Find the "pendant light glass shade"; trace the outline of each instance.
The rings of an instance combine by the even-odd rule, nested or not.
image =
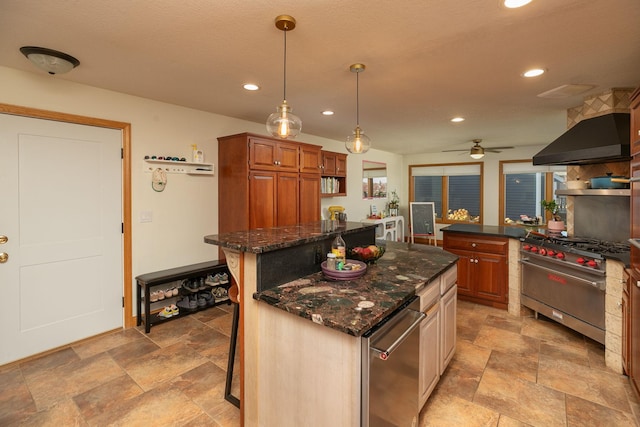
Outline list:
[[[291,113],[291,109],[285,99],[282,104],[277,107],[277,112],[271,114],[268,118],[266,123],[267,131],[272,135],[284,139],[288,138],[293,139],[300,133],[302,125],[301,119],[295,115]]]
[[[291,107],[287,104],[286,97],[286,34],[295,28],[296,22],[294,18],[288,15],[281,15],[275,18],[275,27],[284,32],[284,67],[283,101],[281,105],[277,107],[277,111],[269,116],[266,123],[267,130],[272,136],[284,139],[293,139],[301,132],[302,124],[301,119],[292,113]]]
[[[359,126],[359,73],[365,70],[365,64],[352,64],[349,71],[356,73],[356,127],[351,135],[346,138],[345,145],[346,149],[351,153],[360,154],[367,152],[371,146],[371,141],[370,139]]]

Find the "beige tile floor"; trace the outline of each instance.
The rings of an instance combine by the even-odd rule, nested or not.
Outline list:
[[[111,425],[134,426],[239,426],[239,411],[223,398],[231,320],[231,306],[218,307],[154,327],[149,334],[133,329],[111,333],[70,346],[40,358],[0,367],[0,426],[98,426]],[[602,346],[553,322],[544,319],[514,318],[504,311],[459,301],[458,312],[458,338],[456,355],[421,413],[420,427],[435,426],[637,426],[635,415],[640,414],[640,405],[633,394],[626,377],[610,372],[605,366]]]

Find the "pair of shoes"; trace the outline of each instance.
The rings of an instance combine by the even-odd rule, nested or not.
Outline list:
[[[220,282],[220,275],[216,273],[215,275],[211,274],[207,277],[207,283],[212,286],[215,286],[219,284]]]
[[[182,282],[182,288],[192,293],[197,292],[200,290],[199,279],[187,279]]]
[[[166,298],[169,298],[173,296],[177,296],[179,294],[179,290],[177,287],[173,287],[164,291],[164,294]]]
[[[179,314],[179,310],[177,306],[174,304],[169,305],[171,306],[165,306],[162,311],[158,313],[158,316],[162,318],[167,318],[178,315]]]
[[[177,302],[177,306],[179,309],[183,309],[187,311],[192,312],[197,310],[197,300],[193,298],[193,295],[183,297],[180,301]]]
[[[204,299],[206,305],[208,306],[212,306],[215,304],[215,300],[211,292],[209,291],[204,291],[199,293],[198,294],[198,301],[200,301],[200,299]]]
[[[160,300],[164,300],[165,298],[165,292],[161,290],[159,290],[157,291],[151,292],[150,296],[150,300],[151,302],[155,302]]]
[[[221,286],[218,286],[212,290],[212,293],[216,300],[220,300],[228,297],[228,293],[227,289]]]

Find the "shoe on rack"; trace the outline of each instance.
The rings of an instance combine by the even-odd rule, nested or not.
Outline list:
[[[150,295],[150,302],[154,302],[158,301],[158,293],[156,291],[152,291]]]
[[[160,290],[159,290],[155,293],[157,293],[157,299],[159,300],[163,300],[165,297],[164,291]]]
[[[202,297],[202,293],[198,293],[196,298],[197,302],[197,306],[198,308],[202,308],[207,306],[207,302],[203,296]]]
[[[210,291],[203,291],[202,293],[201,291],[198,295],[199,298],[203,298],[205,301],[207,306],[211,306],[215,304],[215,300],[212,295]]]
[[[179,314],[179,309],[175,304],[171,304],[171,306],[169,306],[169,309],[173,317]]]
[[[208,277],[207,281],[213,286],[217,285],[220,283],[220,279],[219,274],[216,273],[215,275],[211,274]]]
[[[206,284],[205,278],[202,277],[198,279],[194,279],[197,281],[198,285],[198,290],[202,291],[203,290],[207,289],[209,286],[210,285]]]
[[[228,274],[226,273],[222,273],[220,277],[220,282],[221,284],[225,284],[229,283]]]
[[[173,316],[172,309],[171,311],[170,307],[164,307],[162,311],[158,313],[158,316],[162,318],[168,318]]]
[[[173,287],[172,290],[172,295],[174,296],[178,296],[179,294],[179,288],[177,287]]]
[[[186,296],[176,303],[177,307],[182,310],[183,309],[187,311],[192,312],[197,310],[197,303],[196,301],[191,299],[191,296]]]
[[[196,284],[194,288],[193,284],[194,285],[193,279],[190,279],[183,281],[182,288],[191,293],[199,291],[198,290],[198,285]]]

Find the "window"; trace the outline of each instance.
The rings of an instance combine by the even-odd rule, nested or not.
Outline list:
[[[482,204],[482,179],[483,163],[467,163],[465,164],[418,165],[410,165],[410,201],[421,202],[434,202],[437,221],[442,223],[463,222],[481,222]]]
[[[519,223],[528,218],[533,220],[540,219],[542,224],[546,223],[546,216],[541,205],[541,200],[556,200],[561,208],[559,213],[566,221],[566,201],[564,197],[554,197],[555,192],[560,184],[566,182],[566,166],[534,166],[531,161],[500,161],[500,168],[501,181],[500,186],[500,211],[505,224]]]

